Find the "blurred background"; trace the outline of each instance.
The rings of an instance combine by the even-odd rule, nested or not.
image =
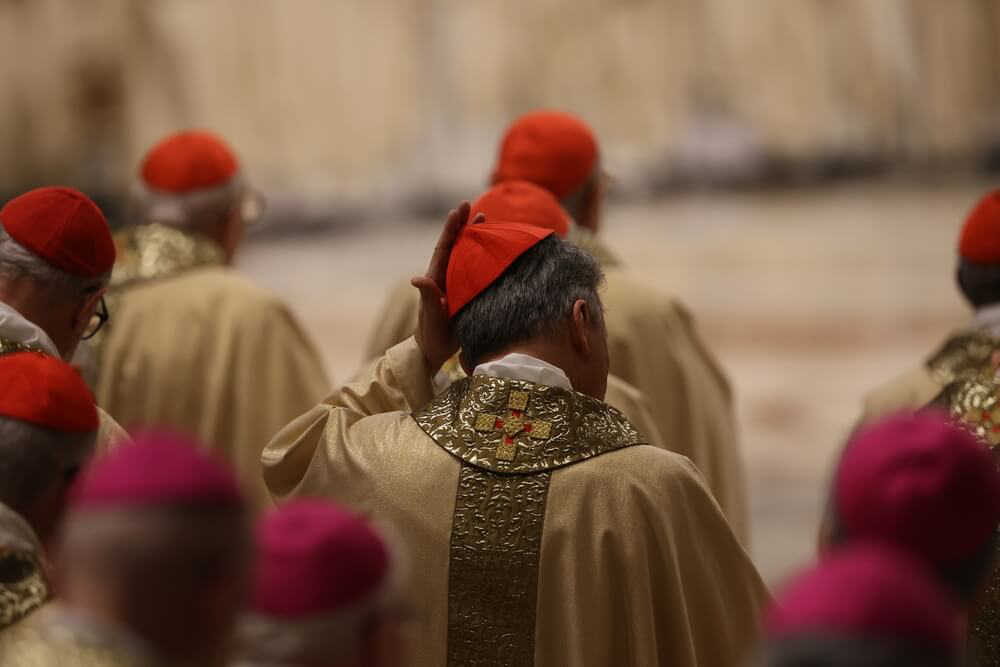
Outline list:
[[[685,300],[736,386],[751,493],[753,556],[771,583],[811,556],[831,462],[855,419],[865,390],[922,360],[947,333],[969,317],[952,284],[956,231],[977,196],[995,181],[1000,161],[1000,2],[986,0],[335,0],[0,0],[0,194],[4,199],[32,186],[53,183],[74,185],[97,197],[117,225],[141,155],[157,137],[184,127],[203,127],[222,133],[238,150],[249,178],[268,196],[269,212],[238,262],[244,271],[287,298],[320,345],[336,381],[352,374],[389,284],[424,268],[444,212],[460,198],[473,198],[486,183],[499,134],[517,114],[542,106],[574,111],[594,126],[602,142],[602,158],[615,183],[605,221],[605,238],[636,273]]]

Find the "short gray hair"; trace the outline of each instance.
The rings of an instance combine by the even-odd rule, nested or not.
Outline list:
[[[31,504],[39,486],[56,476],[65,475],[70,453],[94,446],[97,433],[75,434],[59,432],[14,418],[0,417],[0,500],[16,510]]]
[[[560,321],[571,314],[574,303],[580,299],[585,300],[598,322],[603,318],[603,311],[598,291],[603,281],[603,274],[598,262],[590,253],[552,234],[522,255],[486,290],[461,309],[455,317],[455,331],[466,359],[474,364],[509,347],[553,332]]]
[[[133,185],[129,202],[129,217],[133,224],[157,223],[178,228],[207,233],[212,232],[239,203],[245,192],[244,180],[238,175],[223,184],[179,194],[166,192],[149,187],[141,181],[136,181]]]
[[[27,279],[44,289],[55,298],[64,299],[76,298],[88,291],[106,285],[110,278],[110,272],[96,278],[73,275],[55,267],[12,238],[4,228],[0,227],[0,277],[13,281]]]

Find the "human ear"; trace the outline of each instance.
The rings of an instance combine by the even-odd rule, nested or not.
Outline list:
[[[591,350],[591,345],[589,337],[592,314],[586,301],[582,299],[578,299],[574,302],[569,321],[569,329],[570,339],[573,346],[580,354],[586,358],[590,356]]]

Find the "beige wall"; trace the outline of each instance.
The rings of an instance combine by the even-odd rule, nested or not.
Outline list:
[[[420,190],[431,185],[474,187],[486,176],[497,132],[513,114],[538,106],[566,107],[582,114],[599,130],[611,168],[627,179],[640,179],[654,166],[678,162],[694,169],[749,163],[762,154],[801,159],[832,153],[930,159],[969,155],[1000,133],[996,42],[1000,10],[989,0],[421,0],[0,0],[0,190],[52,179],[112,189],[126,183],[137,157],[157,135],[192,124],[217,129],[234,141],[254,175],[275,191],[364,197]]]

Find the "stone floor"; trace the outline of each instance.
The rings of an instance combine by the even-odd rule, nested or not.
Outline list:
[[[806,192],[682,195],[646,204],[613,206],[608,210],[605,237],[640,277],[683,296],[737,388],[745,458],[749,475],[753,538],[750,550],[764,575],[772,584],[811,556],[831,462],[857,415],[860,398],[867,389],[919,361],[953,327],[969,316],[952,284],[955,238],[963,216],[985,183],[940,186],[849,186]],[[334,377],[342,380],[354,370],[387,288],[399,279],[423,271],[438,232],[437,221],[397,221],[303,237],[268,239],[250,244],[239,263],[254,279],[286,296],[318,342]]]

